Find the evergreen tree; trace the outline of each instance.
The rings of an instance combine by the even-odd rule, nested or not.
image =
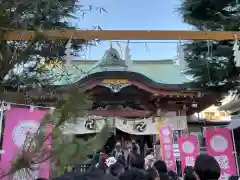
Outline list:
[[[88,11],[92,10],[93,6],[86,7],[80,4],[80,0],[33,0],[4,0],[0,2],[0,36],[1,40],[0,45],[0,80],[2,87],[9,86],[15,90],[30,84],[48,84],[56,80],[56,78],[61,78],[62,74],[51,76],[49,72],[52,68],[44,68],[47,64],[54,65],[59,65],[59,63],[64,57],[65,46],[68,40],[58,40],[54,41],[50,40],[43,40],[42,30],[65,29],[73,29],[75,28],[70,22],[75,19],[80,19]],[[18,40],[20,41],[7,41],[2,38],[5,32],[11,30],[33,30],[38,32],[38,34],[34,40],[30,41]],[[82,47],[88,43],[83,40],[75,40],[73,43],[74,55],[76,55]],[[95,8],[101,12],[105,9],[102,8]]]
[[[239,78],[239,69],[235,65],[233,54],[233,41],[193,41],[185,44],[185,59],[188,63],[188,67],[186,70],[186,74],[192,75],[195,80],[192,84],[194,87],[201,88],[208,90],[213,91],[222,95],[226,93],[230,90],[239,90],[237,89]],[[184,0],[180,8],[180,11],[183,17],[185,23],[192,25],[196,30],[213,31],[239,31],[240,23],[240,4],[237,3],[236,0]]]
[[[19,0],[2,0],[0,4],[0,76],[1,88],[10,87],[13,92],[20,88],[24,88],[29,84],[51,84],[57,77],[49,77],[49,72],[52,68],[45,68],[46,65],[50,65],[59,64],[64,57],[65,47],[68,40],[44,40],[41,30],[68,29],[76,28],[70,23],[70,19],[76,18],[75,14],[84,15],[87,10],[92,10],[92,6],[87,7],[82,6],[78,0]],[[86,114],[85,110],[89,108],[89,103],[85,94],[80,91],[78,86],[68,90],[69,94],[65,102],[61,102],[56,105],[56,109],[53,113],[49,113],[44,117],[38,130],[35,134],[26,138],[24,146],[20,150],[13,161],[10,169],[0,169],[0,179],[6,176],[24,176],[23,179],[28,179],[28,175],[31,174],[37,164],[50,160],[53,164],[57,173],[63,173],[65,165],[79,163],[84,161],[88,155],[92,154],[103,146],[108,138],[109,130],[107,123],[100,133],[88,141],[81,139],[77,139],[73,137],[69,139],[62,133],[62,129],[66,122],[75,123],[76,117],[82,117]],[[3,39],[3,35],[10,30],[33,30],[38,33],[34,40],[28,41],[23,40],[13,41],[8,41]],[[88,43],[83,40],[73,41],[74,53],[78,53],[79,50]],[[50,123],[52,130],[50,134],[46,136],[46,130]],[[47,140],[51,136],[51,148],[48,147]],[[96,7],[101,12],[106,10]]]

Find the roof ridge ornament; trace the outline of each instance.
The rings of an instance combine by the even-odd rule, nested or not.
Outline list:
[[[122,59],[119,53],[116,49],[112,47],[112,43],[110,43],[110,47],[109,49],[105,51],[104,55],[101,60],[101,64],[100,62],[99,67],[103,69],[104,70],[125,70],[127,66],[125,60]]]
[[[131,65],[132,63],[130,60],[131,58],[129,46],[129,40],[128,40],[124,51],[122,54],[123,57],[121,57],[117,49],[114,48],[112,42],[110,41],[109,47],[105,52],[102,58],[95,64],[92,67],[88,72],[88,74],[89,74],[93,73],[93,70],[95,70],[94,72],[105,71],[127,71]]]

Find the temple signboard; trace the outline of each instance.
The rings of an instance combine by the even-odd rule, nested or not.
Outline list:
[[[104,79],[102,82],[102,84],[128,84],[128,79]]]

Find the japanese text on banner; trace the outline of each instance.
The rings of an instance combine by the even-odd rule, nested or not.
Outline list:
[[[171,170],[175,170],[176,164],[175,166],[175,161],[173,149],[172,134],[172,130],[167,124],[166,126],[162,126],[160,129],[161,148],[162,150],[162,158],[166,163],[168,169]]]
[[[181,136],[183,137],[179,137],[178,140],[180,155],[182,169],[183,169],[187,166],[191,166],[193,167],[195,163],[196,157],[197,157],[199,153],[199,149],[197,137],[195,136]]]
[[[216,128],[214,129],[207,129],[205,133],[206,137],[206,146],[208,154],[215,157],[221,169],[221,173],[220,180],[227,180],[231,176],[236,176],[237,174],[236,167],[236,163],[234,158],[233,151],[234,151],[231,137],[231,133],[229,129],[225,128]]]

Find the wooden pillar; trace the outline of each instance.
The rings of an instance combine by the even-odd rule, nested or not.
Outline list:
[[[187,111],[187,108],[186,105],[184,105],[182,106],[181,116],[186,116],[187,119],[188,119],[186,111]],[[187,128],[183,130],[183,135],[188,135],[190,133],[188,132],[188,124],[186,124],[187,125]],[[187,120],[186,120],[187,121]],[[187,123],[187,122],[186,122]]]
[[[178,108],[180,109],[177,109],[177,116],[186,116],[186,110],[187,110],[185,105],[182,106]],[[187,128],[183,130],[181,130],[177,133],[181,136],[184,135],[188,135],[188,128]]]
[[[156,145],[156,142],[160,140],[159,135],[155,135],[155,143],[154,152],[157,160],[160,160],[161,158],[161,148],[160,144],[158,145]],[[156,111],[155,122],[158,123],[158,122],[163,120],[163,116],[164,116],[163,112],[161,108],[158,108]]]

